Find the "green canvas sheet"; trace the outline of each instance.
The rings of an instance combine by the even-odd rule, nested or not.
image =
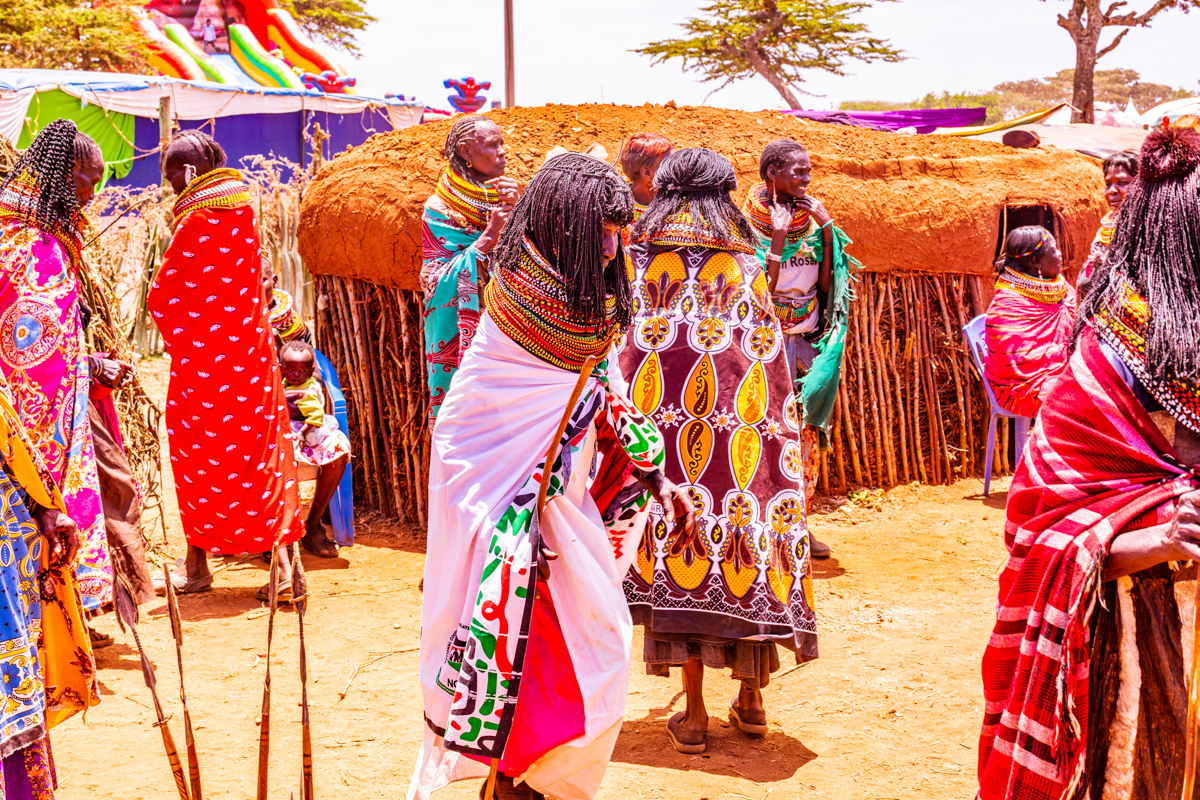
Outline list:
[[[135,118],[131,115],[108,111],[93,103],[83,104],[81,100],[58,89],[36,93],[31,101],[26,123],[17,143],[19,149],[27,148],[41,128],[60,118],[73,120],[79,128],[94,139],[101,149],[106,167],[102,186],[112,177],[123,178],[130,172],[133,163]]]

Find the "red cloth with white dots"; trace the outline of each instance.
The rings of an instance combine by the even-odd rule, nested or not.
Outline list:
[[[211,553],[230,554],[261,552],[296,541],[302,534],[298,480],[285,398],[266,308],[261,300],[260,240],[252,207],[245,205],[229,208],[198,208],[179,220],[148,298],[148,307],[161,332],[171,361],[166,417],[170,454],[182,524],[187,542]]]

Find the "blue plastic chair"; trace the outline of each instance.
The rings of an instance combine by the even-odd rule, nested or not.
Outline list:
[[[1003,417],[1015,420],[1015,452],[1017,461],[1021,459],[1032,420],[1003,409],[997,402],[989,382],[983,377],[983,382],[990,406],[990,416],[986,444],[984,496],[989,494],[993,463],[993,454],[998,418]],[[981,377],[984,375],[984,365],[987,354],[985,332],[986,314],[981,314],[970,321],[963,328],[963,332]]]
[[[335,542],[339,547],[348,547],[354,545],[354,508],[351,469],[353,461],[347,464],[342,478],[331,500],[329,507]],[[334,413],[340,430],[348,436],[349,432],[345,400],[336,371],[324,354],[316,350],[316,359],[321,378],[329,395],[333,402]]]

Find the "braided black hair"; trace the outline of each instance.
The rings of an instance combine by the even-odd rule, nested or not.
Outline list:
[[[664,227],[669,216],[686,207],[724,240],[756,241],[754,230],[749,221],[731,198],[730,193],[737,188],[736,174],[731,162],[715,152],[704,148],[691,148],[676,151],[662,162],[655,177],[656,196],[632,230],[631,235],[637,241],[650,240]]]
[[[1122,151],[1112,154],[1103,160],[1103,170],[1106,176],[1109,168],[1116,167],[1122,169],[1132,177],[1137,177],[1139,170],[1139,166],[1140,158],[1138,153],[1133,151]]]
[[[465,160],[458,151],[458,145],[473,141],[476,137],[479,126],[486,123],[496,124],[484,115],[468,115],[459,119],[453,124],[444,144],[444,154],[448,161],[451,169],[461,177],[468,181],[475,182]]]
[[[190,159],[194,156],[199,156],[211,163],[214,169],[224,167],[228,161],[223,149],[212,136],[200,130],[194,129],[185,129],[177,132],[172,138],[162,153],[160,166],[165,166],[169,159]]]
[[[1102,266],[1093,273],[1092,284],[1077,313],[1072,339],[1073,347],[1084,326],[1100,313],[1121,307],[1124,283],[1128,283],[1149,303],[1150,319],[1145,355],[1148,372],[1156,379],[1178,378],[1200,383],[1200,170],[1200,135],[1189,129],[1171,128],[1153,131],[1142,146],[1139,178],[1132,184],[1118,216],[1112,242]]]
[[[17,162],[12,171],[0,184],[0,194],[4,194],[14,182],[31,182],[39,188],[35,197],[19,191],[12,194],[12,198],[19,212],[53,232],[70,232],[74,230],[81,210],[74,187],[73,172],[76,166],[103,166],[103,157],[97,144],[87,135],[79,131],[75,123],[66,119],[58,119],[43,128]]]
[[[1030,225],[1016,228],[1009,232],[1005,240],[1002,254],[995,264],[996,272],[1000,273],[1009,268],[1031,276],[1037,276],[1036,264],[1041,258],[1047,246],[1055,240],[1053,236],[1044,226]]]
[[[606,299],[610,296],[615,300],[616,323],[624,328],[632,319],[632,292],[625,263],[624,251],[619,239],[616,257],[606,265],[602,259],[604,223],[627,226],[633,220],[634,208],[631,191],[616,170],[603,161],[578,153],[566,153],[549,160],[537,173],[514,208],[491,257],[500,270],[518,270],[523,238],[528,237],[548,263],[564,280],[568,297],[568,312],[574,319],[587,321],[600,327],[606,320]]]
[[[807,154],[806,149],[798,142],[788,139],[780,139],[771,142],[765,146],[760,157],[759,170],[760,178],[765,182],[768,178],[768,171],[773,167],[778,169],[786,165],[791,158],[798,154]]]

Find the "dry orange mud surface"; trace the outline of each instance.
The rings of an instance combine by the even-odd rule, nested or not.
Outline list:
[[[888,493],[878,508],[861,508],[836,497],[819,498],[811,527],[836,551],[832,560],[816,563],[815,582],[821,658],[796,670],[788,658],[764,692],[771,732],[755,740],[728,726],[727,706],[736,689],[728,674],[707,673],[706,689],[711,721],[708,752],[698,757],[677,754],[666,739],[665,720],[684,707],[678,679],[650,678],[643,673],[640,630],[636,635],[626,720],[599,798],[747,798],[755,800],[802,798],[964,798],[974,794],[976,743],[983,708],[978,665],[994,613],[995,581],[1003,560],[1002,523],[1005,479],[985,502],[978,479],[943,487],[905,486]],[[421,703],[416,674],[423,556],[421,532],[368,517],[359,527],[357,545],[332,562],[306,557],[312,597],[306,621],[316,797],[326,800],[403,798],[422,734]],[[267,616],[253,592],[266,581],[266,564],[257,559],[227,568],[210,594],[181,597],[189,706],[195,724],[206,798],[238,800],[255,796],[259,718],[266,653]],[[76,716],[52,735],[62,800],[102,798],[170,800],[177,797],[132,638],[108,615],[95,626],[117,637],[116,645],[98,652],[102,702],[82,720]],[[299,797],[300,747],[297,617],[287,611],[278,616],[272,668],[271,798]],[[140,632],[158,672],[158,689],[179,748],[184,742],[174,650],[162,600],[143,605]],[[162,400],[165,363],[143,363],[150,393]],[[477,782],[463,782],[434,795],[441,800],[477,798]],[[183,554],[172,489],[169,535],[174,552]]]

